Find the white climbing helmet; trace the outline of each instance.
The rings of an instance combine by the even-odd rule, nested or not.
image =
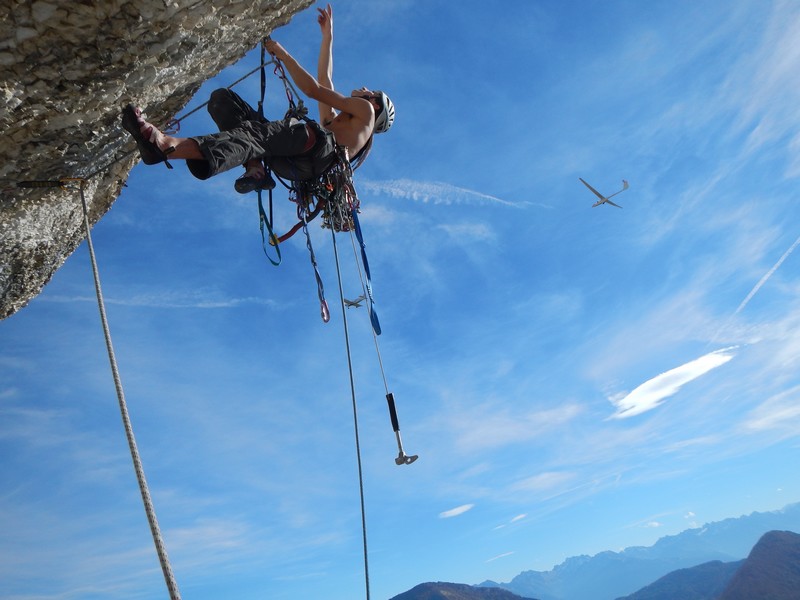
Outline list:
[[[375,90],[373,93],[378,101],[380,108],[375,119],[375,133],[382,133],[388,131],[392,125],[395,117],[395,111],[394,106],[390,99],[384,92]]]

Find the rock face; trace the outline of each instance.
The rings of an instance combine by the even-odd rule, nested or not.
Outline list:
[[[66,188],[19,188],[19,181],[49,181],[81,177],[91,225],[98,221],[112,205],[137,158],[134,145],[119,125],[120,108],[133,101],[157,124],[179,113],[202,83],[242,57],[266,35],[311,4],[313,0],[87,0],[64,2],[55,0],[9,0],[10,11],[0,20],[0,249],[0,320],[16,312],[35,296],[85,237],[78,183]]]

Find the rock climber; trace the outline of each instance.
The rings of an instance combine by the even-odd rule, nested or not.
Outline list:
[[[266,43],[266,50],[284,65],[294,83],[304,94],[318,103],[320,123],[289,118],[278,121],[270,121],[262,117],[236,93],[226,89],[214,90],[208,104],[208,111],[219,128],[220,133],[182,138],[165,134],[145,119],[140,109],[130,104],[122,110],[122,124],[135,140],[144,164],[155,164],[172,159],[185,159],[190,172],[199,179],[205,179],[240,165],[245,167],[245,174],[235,181],[235,188],[240,194],[273,186],[264,168],[264,162],[281,177],[297,181],[315,178],[325,172],[336,160],[336,145],[346,147],[351,164],[356,167],[362,163],[371,149],[374,134],[386,132],[393,124],[395,112],[392,102],[384,92],[361,88],[345,96],[334,90],[332,79],[333,11],[329,3],[324,9],[318,8],[318,22],[322,33],[317,78],[312,77],[281,44],[270,39]]]

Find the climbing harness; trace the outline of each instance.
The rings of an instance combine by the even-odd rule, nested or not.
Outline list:
[[[135,438],[120,377],[112,342],[92,239],[87,206],[84,190],[88,180],[81,178],[63,178],[58,180],[48,181],[23,181],[18,183],[18,187],[27,188],[59,188],[66,190],[78,185],[83,213],[83,219],[101,321],[121,415],[142,499],[153,539],[171,600],[182,600],[166,550],[158,523]]]

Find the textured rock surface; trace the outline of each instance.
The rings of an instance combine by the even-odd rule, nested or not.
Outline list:
[[[261,38],[311,4],[313,0],[91,0],[63,2],[57,0],[5,1],[0,19],[0,273],[0,320],[16,312],[36,295],[84,238],[82,209],[77,191],[18,188],[20,180],[56,180],[68,177],[86,178],[85,193],[92,225],[103,216],[117,198],[129,171],[138,159],[119,124],[120,107],[134,100],[154,122],[162,122],[181,111],[202,83],[255,47]]]

